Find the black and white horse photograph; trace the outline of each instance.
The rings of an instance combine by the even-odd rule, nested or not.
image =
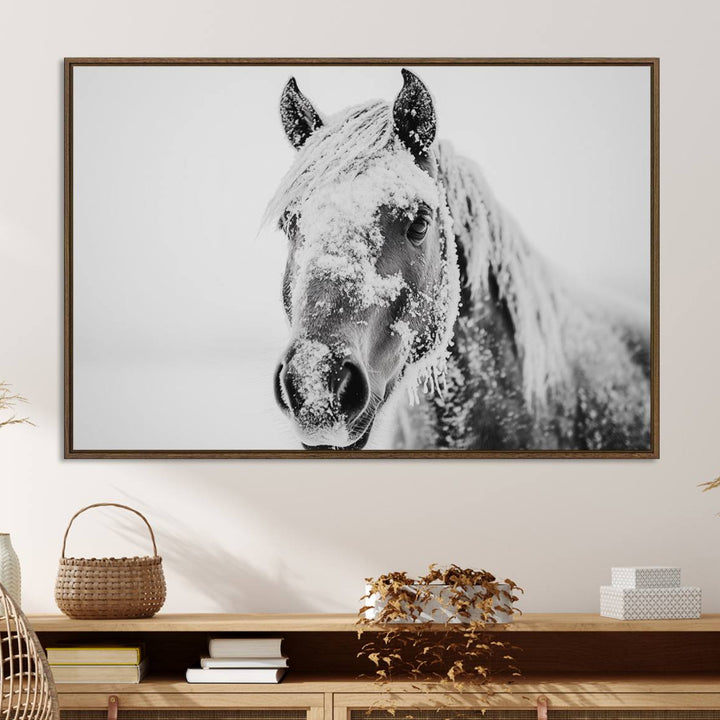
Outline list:
[[[235,451],[353,451],[362,457],[375,451],[512,453],[649,453],[653,443],[652,261],[650,72],[648,66],[350,65],[159,67],[96,67],[75,69],[73,111],[74,433],[77,447],[85,449]]]

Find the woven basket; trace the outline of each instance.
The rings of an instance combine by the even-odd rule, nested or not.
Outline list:
[[[60,610],[70,617],[80,619],[100,619],[145,618],[154,616],[163,605],[166,597],[166,588],[162,565],[162,558],[158,556],[154,533],[146,518],[135,509],[116,503],[97,503],[83,508],[72,517],[65,533],[55,590],[55,600]],[[74,521],[81,513],[95,507],[118,507],[133,512],[145,522],[149,531],[153,547],[153,557],[85,559],[65,557],[68,534]]]

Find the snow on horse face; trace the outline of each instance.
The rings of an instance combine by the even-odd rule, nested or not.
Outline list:
[[[276,371],[275,390],[278,404],[292,420],[305,447],[361,449],[367,442],[377,413],[403,376],[415,372],[419,380],[432,380],[441,371],[458,309],[459,280],[452,226],[443,188],[437,179],[432,146],[435,134],[435,114],[429,92],[415,75],[403,69],[404,85],[392,108],[384,102],[371,102],[323,120],[291,78],[281,97],[281,115],[286,134],[299,154],[267,211],[278,217],[289,242],[283,292],[284,307],[291,325],[291,340]]]

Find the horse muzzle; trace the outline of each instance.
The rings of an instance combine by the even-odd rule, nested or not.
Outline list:
[[[275,373],[275,394],[278,404],[296,423],[303,445],[307,448],[361,449],[367,443],[375,413],[370,408],[371,391],[367,372],[362,362],[354,355],[334,353],[325,345],[317,341],[304,339],[296,342],[290,347]]]

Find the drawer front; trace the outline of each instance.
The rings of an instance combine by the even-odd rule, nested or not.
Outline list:
[[[202,709],[148,709],[134,708],[118,709],[118,720],[322,720],[317,709],[301,709],[275,708],[271,707],[264,709],[224,709],[207,707]],[[107,710],[87,710],[69,709],[61,711],[61,720],[108,720]],[[236,702],[238,706],[242,705],[243,698],[236,695]]]
[[[117,700],[118,720],[221,720],[323,720],[324,704],[324,695],[320,693],[295,693],[207,692],[182,692],[162,693],[129,691],[112,693]],[[83,692],[79,693],[63,693],[59,695],[62,720],[107,720],[110,694],[101,692]]]
[[[538,720],[537,710],[495,710],[489,709],[483,714],[481,710],[445,711],[440,713],[436,710],[401,710],[392,715],[388,712],[374,711],[351,711],[349,720],[440,720],[512,720]],[[720,709],[714,710],[623,710],[577,709],[575,710],[548,710],[548,720],[720,720]]]
[[[351,694],[338,693],[334,697],[333,720],[536,720],[540,717],[538,700],[545,699],[548,720],[720,720],[720,692],[654,693],[561,693],[544,695],[529,693],[498,693],[494,695],[432,693],[403,693]]]
[[[538,720],[537,709],[509,709],[501,710],[487,709],[484,713],[480,710],[447,710],[403,709],[392,714],[386,711],[349,710],[348,720]],[[548,720],[720,720],[720,708],[715,710],[665,710],[657,709],[639,710],[583,709],[579,708],[571,710],[548,710]]]
[[[127,720],[308,720],[308,712],[304,710],[278,709],[255,710],[237,709],[228,710],[207,708],[208,709],[181,709],[177,710],[137,709],[119,710],[117,718]],[[61,710],[61,720],[107,720],[107,712],[98,710]]]

